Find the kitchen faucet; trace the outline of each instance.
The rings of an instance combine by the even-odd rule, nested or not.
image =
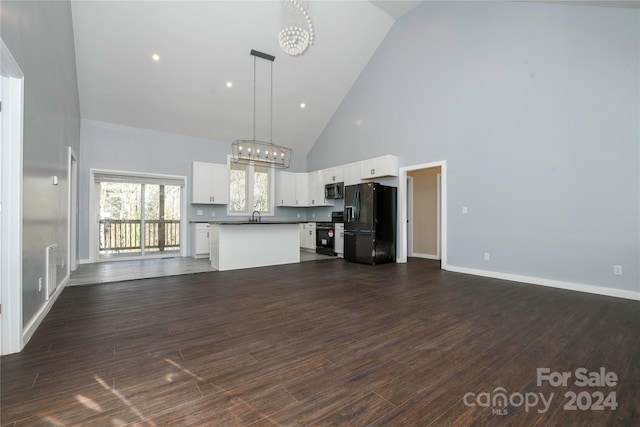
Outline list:
[[[250,222],[254,223],[255,222],[261,222],[260,212],[256,210],[252,213],[251,217]],[[258,218],[255,218],[255,214],[257,213],[258,214]]]

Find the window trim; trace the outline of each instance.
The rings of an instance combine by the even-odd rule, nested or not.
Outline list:
[[[275,174],[273,168],[268,168],[269,178],[269,201],[270,211],[266,212],[260,212],[260,216],[270,217],[275,216]],[[247,197],[247,209],[250,210],[249,206],[253,206],[253,191],[249,191],[253,185],[253,171],[254,164],[250,162],[249,167]],[[229,201],[227,205],[227,216],[248,216],[252,215],[252,211],[246,212],[239,212],[231,211],[231,194],[229,194]],[[229,177],[230,179],[232,156],[228,154],[227,158],[227,162]],[[229,181],[229,193],[231,190],[231,178]]]

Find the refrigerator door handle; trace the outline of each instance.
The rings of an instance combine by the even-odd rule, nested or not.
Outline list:
[[[355,213],[355,218],[356,222],[359,222],[360,214],[360,190],[356,190],[354,197]]]

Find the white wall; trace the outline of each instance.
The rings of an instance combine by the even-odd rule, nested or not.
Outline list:
[[[400,167],[444,160],[448,163],[448,262],[450,266],[581,284],[640,295],[640,98],[639,69],[640,10],[512,2],[426,2],[396,23],[308,155],[309,169],[333,166],[338,151],[341,164],[383,154],[398,154]],[[613,264],[623,265],[624,276],[613,276]],[[461,215],[461,206],[469,206],[469,215]],[[483,260],[484,251],[492,254],[489,262]]]
[[[59,261],[57,271],[57,277],[59,284],[65,279],[67,266],[68,228],[68,146],[79,154],[79,137],[80,119],[72,23],[69,1],[3,1],[0,27],[2,37],[24,74],[23,191],[23,244],[22,285],[16,282],[15,286],[22,286],[23,325],[28,325],[47,304],[45,291],[38,292],[38,278],[45,278],[45,248],[51,244],[57,244]],[[58,185],[51,184],[53,175],[59,178]]]

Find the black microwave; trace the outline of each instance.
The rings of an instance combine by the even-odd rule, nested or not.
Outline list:
[[[344,185],[342,181],[338,183],[331,183],[325,185],[325,199],[342,199],[343,195]]]

